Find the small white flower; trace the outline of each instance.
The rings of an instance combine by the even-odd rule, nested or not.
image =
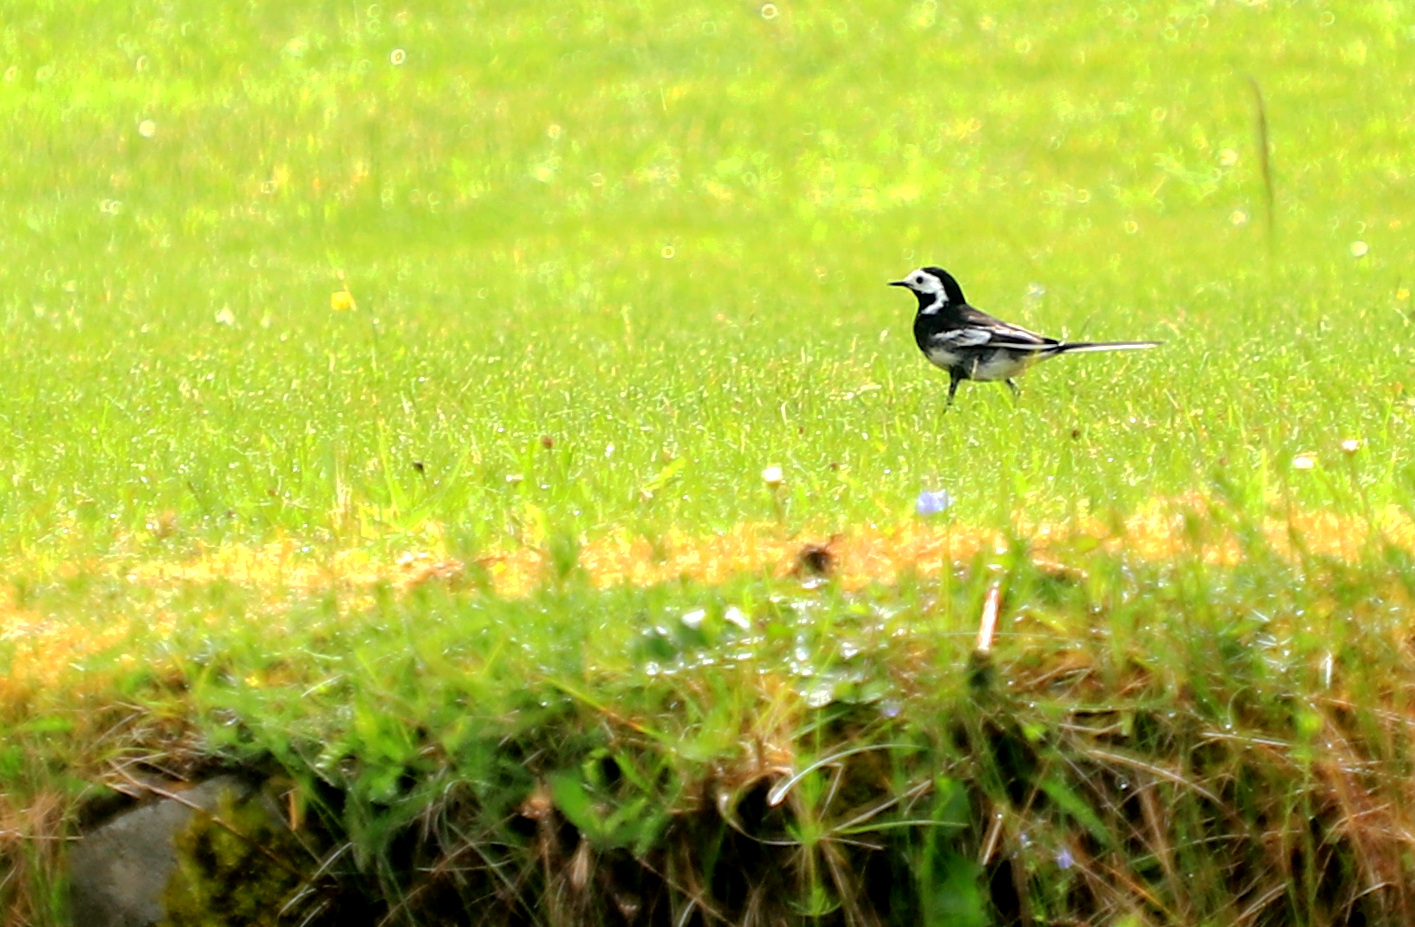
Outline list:
[[[153,138],[158,130],[155,121],[151,119],[144,119],[138,125],[137,130],[140,136],[147,138]]]
[[[1312,470],[1315,466],[1315,455],[1308,453],[1302,453],[1293,458],[1292,465],[1294,469],[1303,470]]]
[[[770,487],[774,488],[778,486],[782,483],[784,478],[782,468],[779,466],[773,465],[766,468],[762,471],[761,476],[762,480]]]
[[[1367,243],[1360,240],[1352,242],[1349,249],[1352,257],[1357,258],[1365,257],[1369,251],[1369,247]]]
[[[1349,438],[1342,441],[1340,446],[1343,452],[1347,454],[1355,454],[1360,448],[1362,443],[1359,439],[1353,438]]]
[[[407,55],[404,49],[400,48],[395,48],[390,55],[390,61],[393,66],[400,66],[406,62]]]

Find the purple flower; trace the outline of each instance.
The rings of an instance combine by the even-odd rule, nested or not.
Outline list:
[[[924,491],[919,494],[916,503],[916,512],[921,516],[929,516],[941,513],[948,509],[952,503],[951,498],[946,490]]]
[[[1068,848],[1063,848],[1055,854],[1055,861],[1058,867],[1063,870],[1071,868],[1076,863]]]

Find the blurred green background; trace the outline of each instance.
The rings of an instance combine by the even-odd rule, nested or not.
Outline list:
[[[576,532],[719,528],[778,515],[759,473],[780,464],[785,518],[827,530],[910,517],[919,490],[949,488],[958,520],[982,524],[1132,509],[1155,497],[1222,490],[1259,509],[1278,496],[1345,511],[1411,503],[1411,301],[1415,128],[1415,6],[1410,3],[640,3],[554,4],[10,3],[0,26],[0,320],[0,550],[67,556],[286,534],[333,546],[449,536],[458,548],[498,546],[533,522]],[[1166,339],[1158,353],[1061,359],[1031,373],[1017,404],[998,386],[968,385],[945,416],[945,377],[918,356],[909,332],[913,302],[882,285],[924,262],[952,269],[976,306],[1058,337]],[[1268,224],[1254,87],[1266,102],[1275,210]],[[358,308],[331,309],[346,286]]]

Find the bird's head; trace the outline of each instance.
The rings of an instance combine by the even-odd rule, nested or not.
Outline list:
[[[960,286],[953,276],[941,268],[934,266],[927,266],[916,269],[901,280],[893,281],[888,285],[906,287],[916,295],[921,310],[946,304],[962,305],[966,301]]]

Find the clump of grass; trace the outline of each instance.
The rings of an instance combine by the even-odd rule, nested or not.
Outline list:
[[[29,788],[23,790],[24,803],[13,801],[12,792],[0,798],[0,924],[10,927],[42,923],[63,907],[62,880],[58,877],[64,857],[63,842],[65,812],[71,805],[72,797],[47,784],[31,783]],[[13,758],[5,757],[8,777],[14,777]]]

